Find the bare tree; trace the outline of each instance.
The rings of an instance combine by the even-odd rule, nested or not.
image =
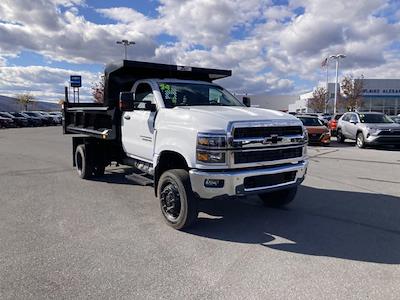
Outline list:
[[[93,84],[91,88],[91,93],[93,97],[95,102],[99,103],[103,103],[104,101],[104,92],[105,78],[103,74],[98,82]]]
[[[346,75],[341,82],[341,88],[343,95],[343,100],[345,108],[349,111],[354,111],[358,109],[362,106],[363,94],[364,78],[362,74],[360,78],[355,78],[351,75]]]
[[[313,92],[312,99],[311,97],[308,101],[308,108],[311,109],[316,112],[322,112],[325,110],[326,100],[327,93],[326,88],[322,87],[317,87]]]
[[[23,106],[24,110],[28,110],[28,105],[33,103],[35,98],[34,97],[34,96],[28,93],[23,93],[25,94],[18,94],[16,97],[16,99],[17,103]]]

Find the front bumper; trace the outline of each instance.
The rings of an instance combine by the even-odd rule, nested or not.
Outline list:
[[[370,145],[400,145],[400,136],[398,135],[391,135],[393,136],[387,135],[379,135],[375,136],[371,135],[369,137],[365,139],[365,142]]]
[[[272,167],[252,169],[217,171],[208,171],[193,169],[189,171],[192,189],[195,194],[201,198],[206,199],[210,199],[221,196],[237,196],[255,193],[260,193],[297,186],[304,180],[308,165],[308,161],[306,160],[295,164],[288,164]],[[245,187],[245,179],[251,177],[287,173],[291,173],[291,172],[295,173],[294,177],[289,181],[284,182],[271,185],[248,188]],[[206,187],[206,180],[223,180],[223,185],[220,187]]]
[[[331,134],[329,133],[320,133],[310,134],[309,132],[308,137],[308,143],[311,144],[329,144],[331,141]]]

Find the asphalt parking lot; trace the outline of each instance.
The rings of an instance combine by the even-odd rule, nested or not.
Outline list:
[[[120,169],[109,168],[104,178],[94,181],[81,180],[71,168],[71,138],[61,134],[61,127],[12,129],[0,131],[0,299],[88,298],[99,299],[140,299],[147,298],[184,299],[215,298],[238,299],[400,299],[400,152],[389,149],[357,149],[352,143],[308,148],[311,159],[308,175],[294,202],[285,209],[263,208],[257,198],[202,202],[199,224],[185,232],[176,231],[164,225],[152,188],[132,185],[126,181]]]

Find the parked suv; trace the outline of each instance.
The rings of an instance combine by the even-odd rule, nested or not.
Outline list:
[[[37,118],[41,120],[41,124],[45,126],[49,126],[53,125],[53,118],[49,116],[45,116],[39,113],[40,112],[28,111],[23,111],[23,113],[29,116]]]
[[[400,124],[395,123],[383,113],[371,112],[358,113],[354,112],[347,112],[339,119],[337,133],[338,142],[344,142],[345,138],[356,140],[356,144],[359,148],[363,148],[368,145],[400,145]]]
[[[8,128],[15,127],[15,125],[12,119],[10,118],[2,117],[0,114],[0,128]]]
[[[28,112],[21,112],[17,114],[23,115],[22,116],[27,118],[30,125],[31,126],[43,126],[44,124],[43,118],[39,115],[34,114],[36,113]]]
[[[22,127],[28,126],[28,120],[22,116],[15,116],[12,114],[8,112],[0,112],[0,116],[5,118],[9,118],[12,119],[15,125],[15,126]]]
[[[45,122],[46,125],[51,125],[49,126],[57,125],[58,123],[58,117],[51,115],[47,112],[41,111],[32,111],[37,114],[38,114],[44,118],[45,118],[46,121]]]

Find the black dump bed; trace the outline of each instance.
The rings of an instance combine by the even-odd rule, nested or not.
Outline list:
[[[182,66],[154,63],[125,60],[109,64],[105,68],[104,103],[71,103],[66,100],[64,104],[64,120],[63,125],[65,134],[70,133],[81,133],[105,139],[114,139],[118,137],[121,117],[121,113],[118,108],[119,96],[120,92],[130,91],[133,85],[137,80],[149,78],[158,78],[160,79],[169,78],[189,80],[197,80],[211,82],[214,80],[231,76],[231,70],[224,70],[203,68]]]

